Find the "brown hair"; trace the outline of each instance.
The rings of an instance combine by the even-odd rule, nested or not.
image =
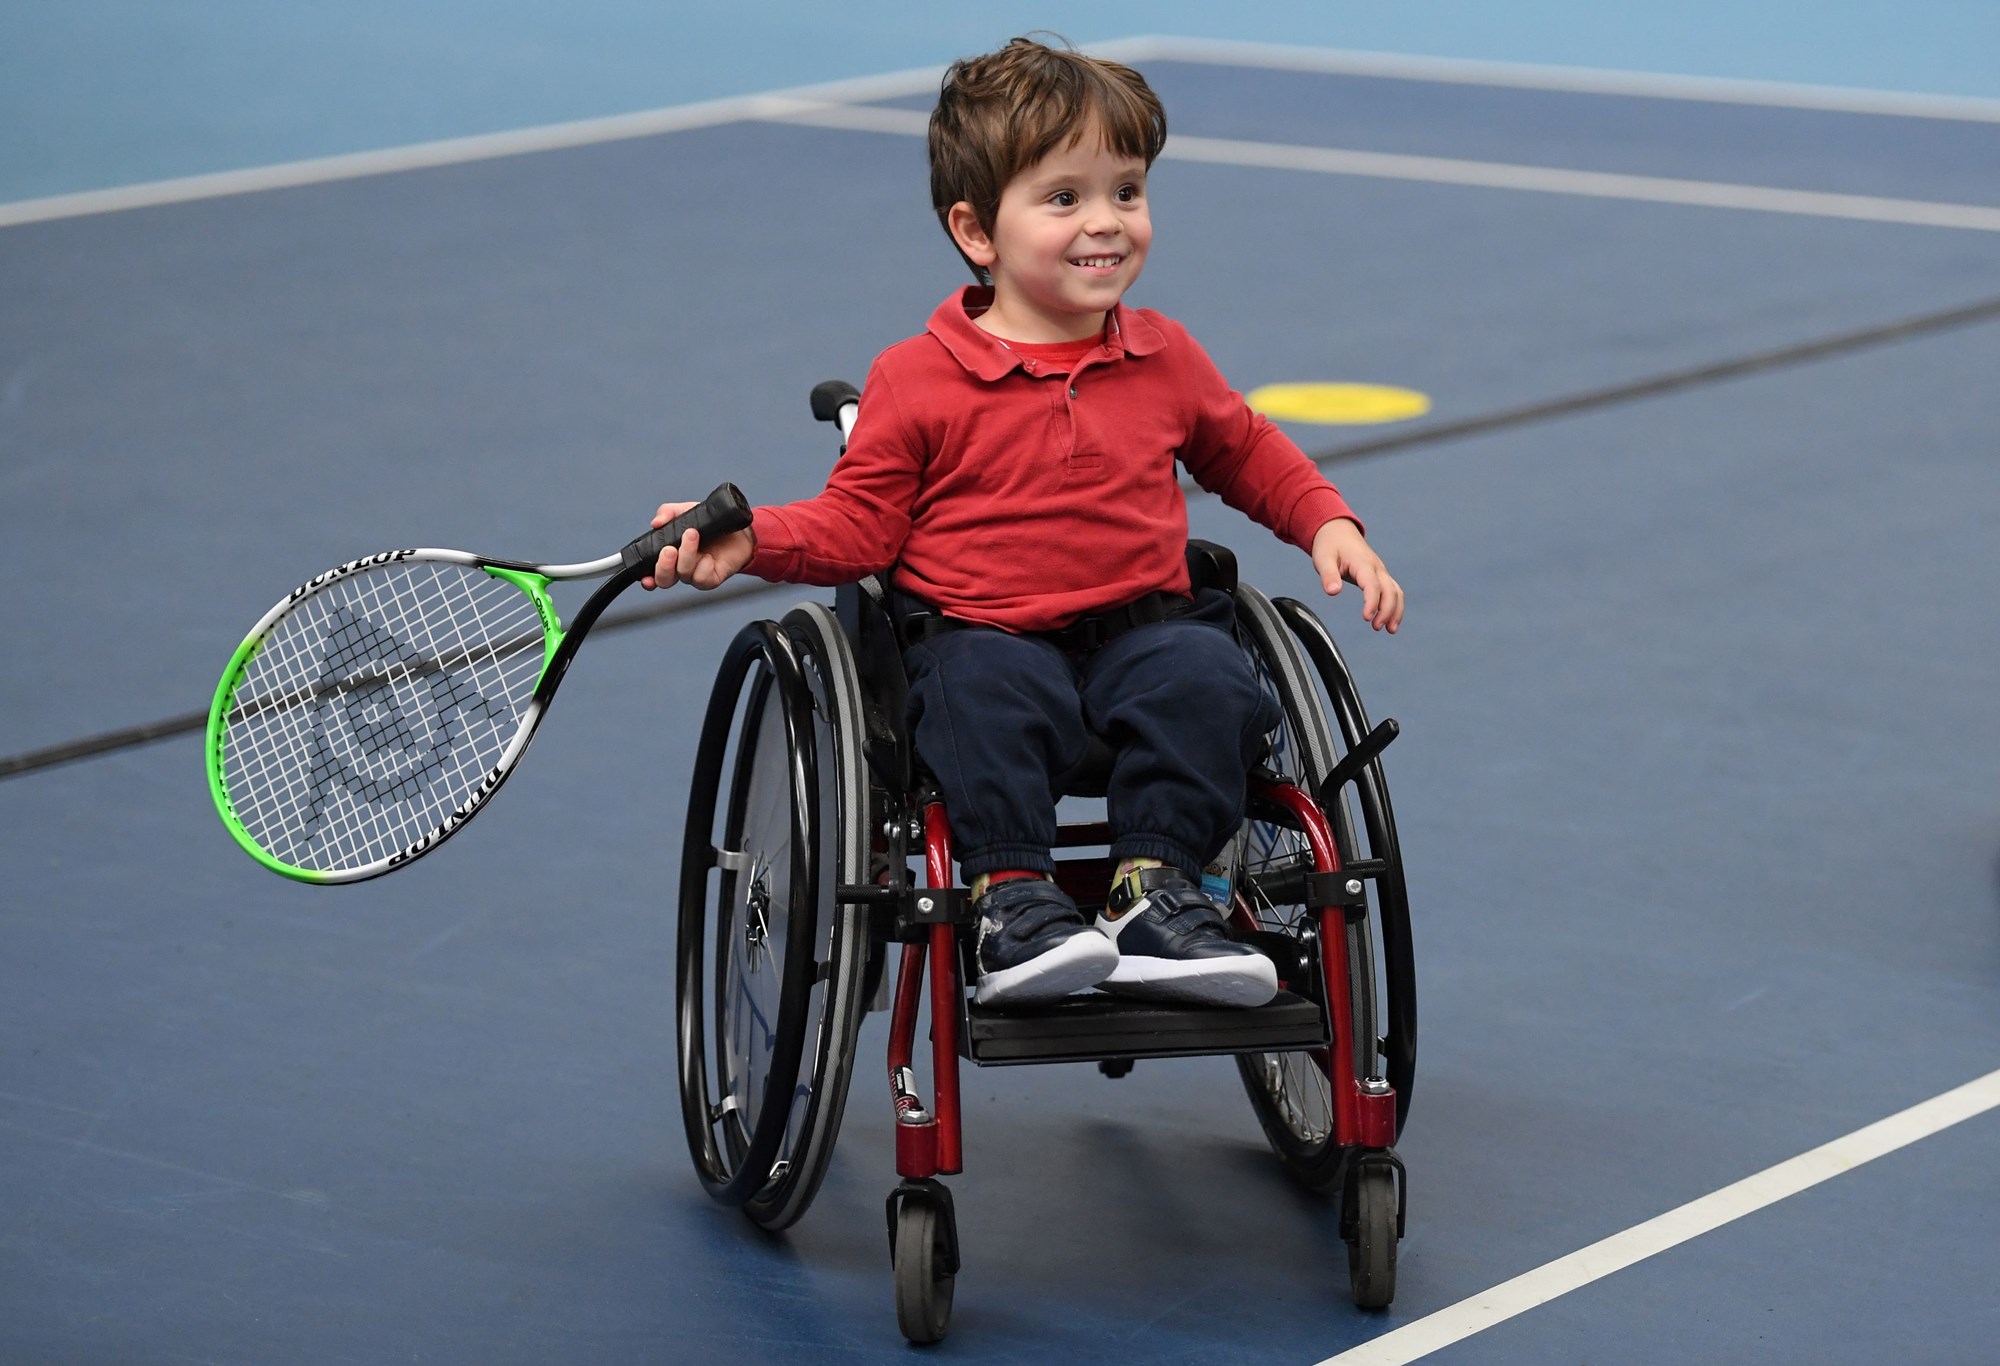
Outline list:
[[[1030,37],[1017,37],[997,52],[954,62],[945,73],[928,132],[932,206],[949,235],[948,211],[959,201],[969,202],[983,230],[992,233],[1002,192],[1009,180],[1051,152],[1080,138],[1094,118],[1108,147],[1119,155],[1140,158],[1149,168],[1163,147],[1167,123],[1161,102],[1136,70],[1118,63],[1083,55],[1059,37],[1060,47],[1050,47]]]

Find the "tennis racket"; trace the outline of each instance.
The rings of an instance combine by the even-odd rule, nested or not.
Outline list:
[[[254,860],[283,875],[316,884],[358,881],[392,871],[435,849],[480,811],[519,762],[581,641],[611,600],[653,569],[660,551],[692,528],[705,539],[745,528],[752,517],[741,492],[724,483],[702,503],[601,560],[567,565],[527,564],[443,549],[399,549],[351,561],[308,580],[270,610],[237,649],[216,690],[208,721],[206,755],[211,792],[226,828]],[[564,629],[545,589],[553,581],[608,576]]]

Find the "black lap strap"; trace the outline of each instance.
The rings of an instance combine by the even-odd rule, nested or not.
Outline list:
[[[1022,633],[1046,639],[1067,654],[1089,654],[1131,629],[1178,617],[1193,609],[1193,599],[1157,590],[1117,608],[1083,617],[1068,625],[1049,631]],[[893,595],[904,645],[914,645],[949,630],[977,624],[944,615],[934,608],[900,591]]]
[[[1155,591],[1123,606],[1088,616],[1059,629],[1038,633],[1068,654],[1083,654],[1093,652],[1129,630],[1177,617],[1192,609],[1192,599],[1162,591]]]

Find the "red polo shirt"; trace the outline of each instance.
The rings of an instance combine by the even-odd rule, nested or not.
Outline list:
[[[840,584],[895,566],[893,583],[956,617],[1017,631],[1053,629],[1160,589],[1186,595],[1186,507],[1174,468],[1177,460],[1201,486],[1304,551],[1327,520],[1355,517],[1335,488],[1282,432],[1243,402],[1184,328],[1154,311],[1117,306],[1101,341],[1071,365],[1018,354],[972,321],[990,302],[991,290],[971,286],[940,304],[924,332],[881,353],[866,379],[855,429],[823,492],[809,500],[755,510],[756,551],[747,571],[771,581]]]

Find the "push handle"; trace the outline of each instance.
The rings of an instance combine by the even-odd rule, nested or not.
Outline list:
[[[1399,724],[1392,718],[1384,718],[1344,756],[1325,777],[1315,795],[1323,806],[1330,806],[1338,799],[1339,789],[1359,775],[1399,734]]]
[[[703,542],[744,529],[752,523],[751,508],[741,491],[730,482],[720,485],[700,504],[680,514],[664,526],[649,531],[629,543],[621,553],[622,566],[628,570],[640,565],[649,572],[664,547],[678,544],[685,532],[691,528],[698,532]]]
[[[839,380],[829,380],[816,385],[811,392],[810,399],[812,414],[816,420],[830,422],[837,421],[841,408],[847,404],[858,402],[860,395],[851,383]]]

